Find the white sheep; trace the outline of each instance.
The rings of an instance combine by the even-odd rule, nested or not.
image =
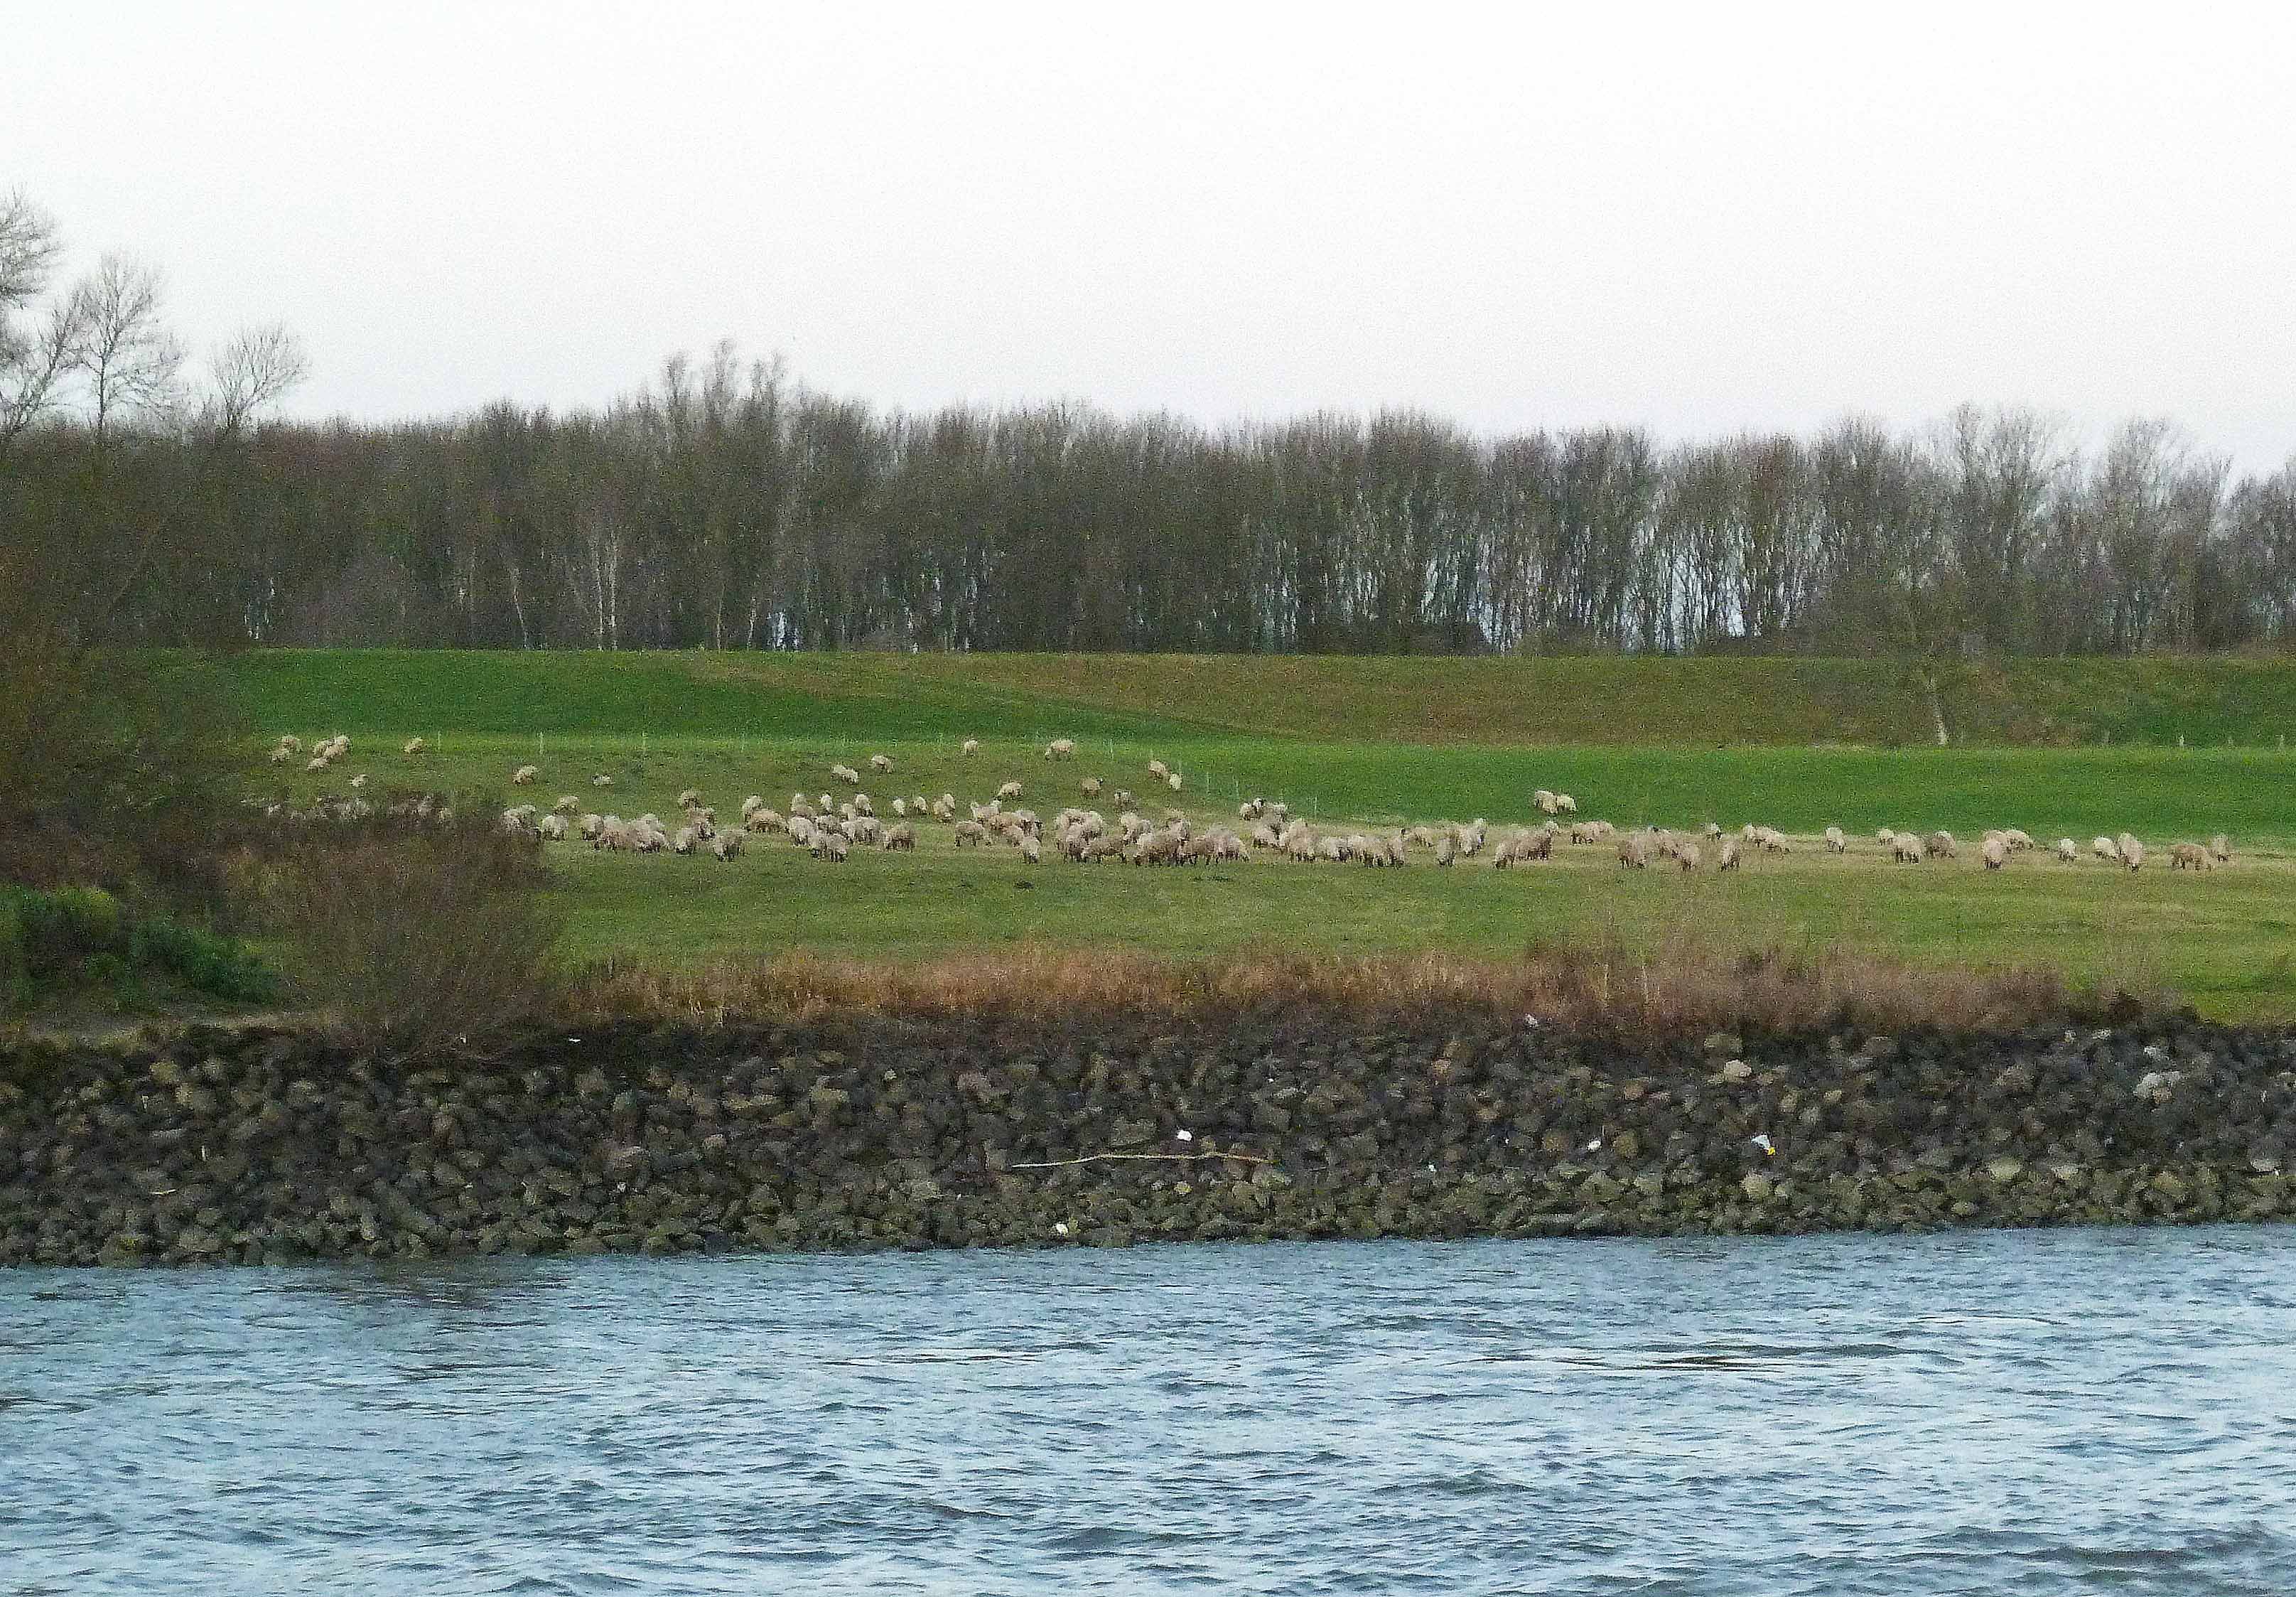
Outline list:
[[[2230,864],[2232,858],[2232,852],[2227,835],[2218,834],[2212,837],[2208,845],[2208,851],[2217,864],[2222,865]]]
[[[300,753],[304,745],[299,738],[292,735],[282,735],[278,741],[278,746],[292,755]]]
[[[426,739],[419,736],[410,739],[402,745],[402,753],[408,757],[415,757],[423,753],[427,748]]]
[[[915,832],[909,824],[903,822],[888,828],[883,835],[881,847],[889,852],[895,851],[914,852],[915,844]]]
[[[1984,839],[1980,852],[1984,868],[1989,871],[1997,871],[2005,867],[2010,850],[2005,838],[1990,836]]]
[[[2144,858],[2145,847],[2142,842],[2128,832],[2122,832],[2116,840],[2121,860],[2132,873],[2140,869]]]
[[[268,756],[270,763],[275,766],[287,764],[298,752],[283,745],[273,749]]]
[[[538,768],[531,764],[526,764],[516,768],[511,778],[511,785],[522,786],[533,785],[538,775]]]
[[[1022,784],[1017,781],[1006,781],[999,786],[996,792],[996,797],[999,802],[1009,800],[1017,800],[1022,796],[1023,789]]]
[[[1149,775],[1155,779],[1163,780],[1170,775],[1169,769],[1161,759],[1151,759],[1146,767]]]
[[[1846,835],[1839,826],[1828,826],[1824,834],[1824,846],[1828,852],[1838,854],[1846,853],[1848,846]]]
[[[593,787],[599,789],[607,789],[614,786],[614,779],[610,774],[599,773],[592,778]]]
[[[681,810],[690,810],[701,804],[703,797],[698,789],[688,788],[681,791],[676,801]]]
[[[743,835],[737,830],[715,835],[709,841],[710,852],[721,862],[728,861],[741,855],[744,850]]]
[[[890,772],[894,768],[894,762],[891,757],[882,753],[872,754],[869,762],[873,770],[879,773]]]
[[[961,754],[969,757],[978,753],[981,745],[977,738],[966,738],[961,745]]]
[[[2074,840],[2069,837],[2060,838],[2055,846],[2055,853],[2060,861],[2066,864],[2077,864],[2079,857],[2079,848]]]
[[[1567,793],[1556,793],[1555,797],[1556,809],[1561,814],[1576,815],[1578,808],[1573,796]]]
[[[696,830],[690,826],[679,828],[672,838],[671,852],[680,856],[688,855],[693,852],[697,839]]]
[[[2094,838],[2091,847],[2094,854],[2097,859],[2118,863],[2121,860],[2118,844],[2112,837],[2100,836]]]
[[[554,842],[562,841],[568,836],[568,825],[565,817],[554,812],[540,816],[536,824],[537,830],[545,840]]]
[[[1062,737],[1054,740],[1047,745],[1044,752],[1044,756],[1047,761],[1074,759],[1077,745],[1072,738]]]

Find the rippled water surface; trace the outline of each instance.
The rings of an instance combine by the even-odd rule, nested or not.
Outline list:
[[[0,1270],[0,1592],[1246,1592],[2286,1593],[2296,1591],[2296,1229],[2243,1229],[1716,1240],[1335,1244],[884,1256],[484,1262],[442,1267],[126,1273]]]

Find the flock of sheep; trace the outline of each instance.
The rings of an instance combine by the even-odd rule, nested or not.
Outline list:
[[[1023,805],[1024,783],[1004,779],[986,801],[961,803],[954,793],[894,796],[881,817],[857,768],[837,762],[827,772],[848,794],[792,793],[784,811],[752,794],[726,823],[697,789],[680,793],[675,827],[651,811],[629,819],[587,807],[576,794],[561,795],[546,811],[531,802],[505,808],[499,818],[504,828],[544,843],[586,841],[598,851],[739,857],[746,838],[778,835],[817,859],[842,862],[855,848],[914,852],[920,826],[949,827],[955,848],[1003,844],[1032,866],[1050,852],[1079,864],[1119,860],[1143,866],[1243,861],[1256,856],[1300,862],[1400,868],[1420,852],[1444,868],[1488,854],[1490,867],[1502,869],[1553,860],[1557,844],[1610,846],[1622,869],[1663,862],[1684,872],[1738,869],[1746,853],[1788,854],[1796,842],[1774,827],[1751,822],[1732,835],[1713,822],[1693,833],[1652,826],[1623,830],[1603,819],[1579,819],[1572,794],[1538,788],[1530,800],[1546,819],[1496,835],[1486,819],[1390,829],[1320,828],[1279,802],[1253,797],[1239,805],[1235,827],[1201,823],[1171,808],[1154,814],[1136,793],[1088,775],[1077,784],[1079,797],[1109,809],[1067,806],[1047,818]],[[1960,859],[1961,845],[1950,832],[1882,828],[1874,837],[1886,859],[1906,865]],[[2084,852],[2070,836],[2044,851],[2021,829],[1987,831],[1975,852],[1985,870],[2000,870],[2028,851],[2052,855],[2062,865],[2078,865]],[[2232,860],[2229,839],[2219,834],[2206,844],[2178,842],[2167,850],[2171,868],[2210,870]],[[2148,857],[2144,843],[2125,832],[2093,839],[2087,854],[2134,872]],[[340,734],[315,744],[307,771],[322,771],[347,757],[350,739]],[[353,799],[325,802],[312,814],[365,814],[364,774],[352,777]],[[1151,790],[1183,792],[1184,778],[1158,759],[1144,767]],[[1850,852],[1851,838],[1838,826],[1826,827],[1818,844],[1831,855]],[[440,811],[437,799],[403,800],[392,809],[421,819]],[[1043,746],[1046,761],[1073,761],[1077,744],[1064,737]],[[269,757],[275,765],[299,759],[303,744],[283,736]],[[541,769],[523,763],[509,775],[512,786],[533,786]],[[868,760],[872,778],[890,778],[896,761],[882,752]],[[594,791],[611,789],[614,778],[603,772],[589,778]],[[408,759],[427,752],[420,737],[402,745]],[[967,738],[960,752],[970,759],[981,745]]]

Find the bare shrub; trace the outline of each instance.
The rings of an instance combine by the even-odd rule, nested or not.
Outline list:
[[[562,924],[536,842],[501,831],[482,795],[458,800],[449,824],[386,821],[309,825],[292,833],[270,874],[270,899],[290,949],[288,968],[301,997],[355,1043],[400,1058],[441,1054],[480,1055],[549,1004],[553,993],[545,959]]]

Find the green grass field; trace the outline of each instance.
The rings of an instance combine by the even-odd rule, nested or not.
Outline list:
[[[1995,687],[2026,706],[1980,746],[1923,747],[1919,705],[1878,685],[1885,668],[1833,663],[506,654],[348,653],[248,654],[231,668],[264,737],[350,735],[349,760],[315,777],[250,760],[249,791],[314,797],[365,771],[371,794],[414,786],[660,815],[675,823],[678,791],[695,786],[727,817],[750,792],[784,808],[793,788],[843,794],[826,768],[891,754],[895,774],[863,783],[885,816],[896,794],[984,799],[1012,778],[1042,815],[1075,802],[1083,775],[1138,789],[1143,803],[1230,820],[1242,795],[1279,796],[1321,822],[1382,827],[1451,819],[1529,822],[1535,787],[1572,792],[1584,816],[1681,827],[1761,820],[1807,838],[1837,823],[1857,840],[1851,854],[1752,858],[1740,875],[1621,872],[1609,849],[1562,847],[1550,867],[1387,871],[1262,860],[1210,869],[1022,864],[1010,850],[956,851],[947,827],[923,826],[917,853],[819,864],[776,836],[736,862],[553,850],[571,912],[564,954],[662,967],[789,951],[910,959],[1025,941],[1241,959],[1259,947],[1508,954],[1532,941],[1601,936],[1653,949],[1679,935],[1751,946],[1851,944],[1926,963],[2055,965],[2073,975],[2166,984],[2212,1016],[2296,1017],[2296,761],[2278,743],[2296,720],[2296,667],[2246,662],[2046,662]],[[2080,842],[2079,866],[2023,855],[1997,877],[1979,868],[1972,842],[1989,825]],[[1970,844],[1958,864],[1892,867],[1872,839],[1878,827],[1950,829]],[[2202,877],[2169,870],[2164,844],[2221,832],[2234,839],[2235,863]],[[2136,877],[2087,857],[2089,837],[2129,829],[2156,851]],[[1152,794],[1144,767],[1154,756],[1185,773],[1185,792]],[[1074,762],[1046,763],[1042,742],[1063,735],[1079,742]],[[519,763],[542,767],[534,788],[508,786]],[[410,761],[398,745],[419,734],[432,750]]]

